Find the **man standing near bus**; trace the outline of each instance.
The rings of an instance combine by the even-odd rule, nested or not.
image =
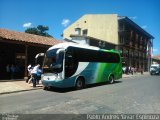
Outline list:
[[[31,72],[33,78],[32,79],[33,87],[36,87],[37,77],[38,72],[40,65],[38,64],[35,66],[34,66],[33,70]]]

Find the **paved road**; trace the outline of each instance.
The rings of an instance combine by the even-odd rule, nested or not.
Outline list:
[[[101,113],[99,114],[106,113],[104,114],[115,113],[160,113],[160,76],[143,75],[136,77],[130,78],[126,78],[122,79],[114,84],[110,85],[111,84],[97,86],[93,86],[86,89],[69,91],[64,92],[55,90],[51,91],[38,90],[19,93],[16,93],[4,95],[0,95],[0,113],[9,113],[42,114],[59,114],[63,113],[72,114],[80,114],[78,113],[84,114],[89,113],[87,114]]]

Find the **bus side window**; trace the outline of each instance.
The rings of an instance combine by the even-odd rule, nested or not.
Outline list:
[[[72,76],[76,71],[78,66],[78,63],[71,54],[67,53],[66,52],[65,65],[65,77],[67,77],[67,78]]]

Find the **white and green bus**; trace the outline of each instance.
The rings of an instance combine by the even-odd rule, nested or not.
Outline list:
[[[121,78],[122,76],[122,67],[120,54],[118,51],[101,49],[100,48],[86,45],[82,45],[74,43],[60,43],[49,48],[45,54],[43,66],[43,73],[41,78],[44,89],[46,89],[52,87],[64,88],[71,87],[77,87],[75,88],[79,89],[83,88],[86,85],[96,83],[106,82],[113,83],[115,79],[116,80]]]

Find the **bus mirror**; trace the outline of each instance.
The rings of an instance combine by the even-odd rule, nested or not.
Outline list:
[[[58,53],[63,52],[66,50],[62,49],[58,49],[60,50],[57,50],[56,54],[60,54]]]
[[[45,53],[38,53],[35,57],[35,63],[37,64],[39,56],[40,57],[46,56],[45,55]]]
[[[36,59],[40,56],[44,56],[46,54],[42,53],[38,53],[35,57]]]
[[[56,55],[56,59],[59,60],[59,58],[63,57],[61,56],[65,54],[64,53],[65,50],[64,49],[60,49],[58,51],[57,49]],[[62,53],[63,53],[64,54],[62,54]]]

